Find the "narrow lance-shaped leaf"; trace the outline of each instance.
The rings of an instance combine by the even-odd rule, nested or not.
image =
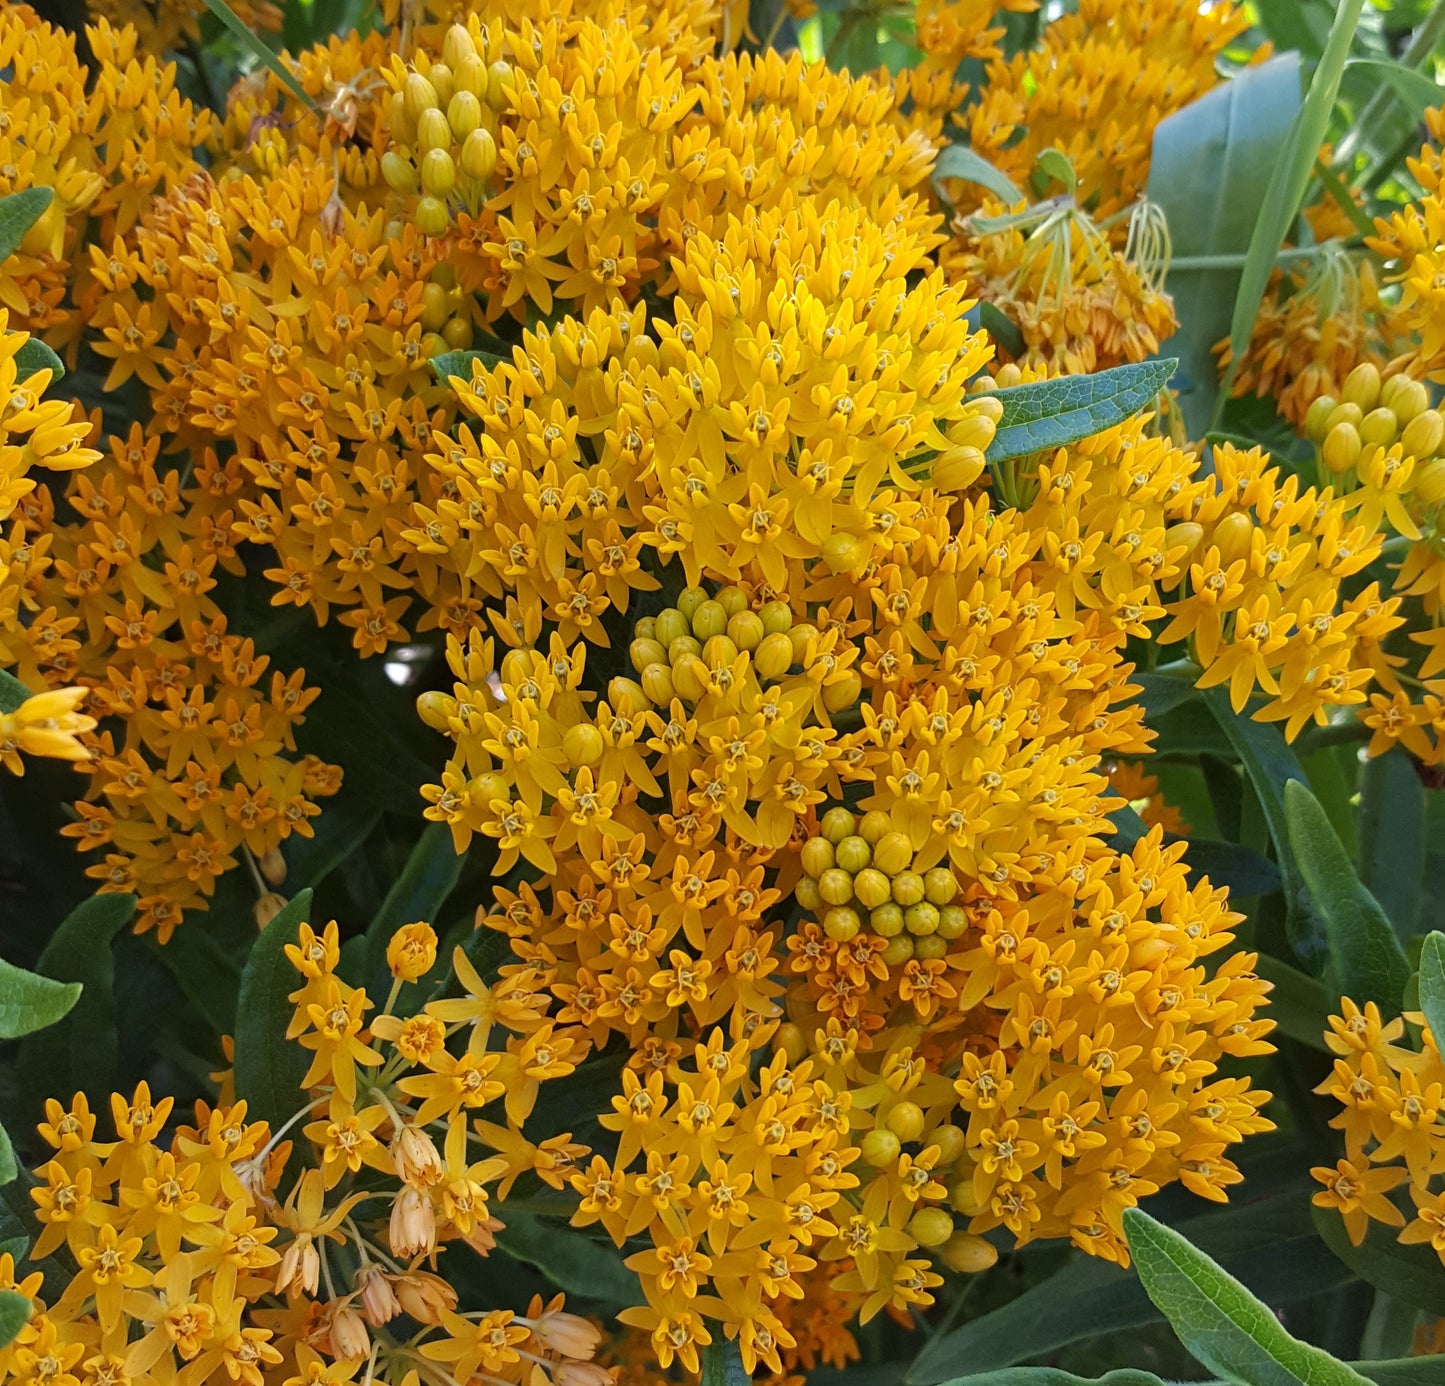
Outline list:
[[[26,235],[49,207],[54,197],[53,189],[46,187],[31,187],[0,198],[0,262],[15,252]]]
[[[1320,147],[1325,139],[1344,67],[1365,0],[1341,0],[1326,47],[1315,69],[1308,92],[1279,151],[1251,238],[1234,305],[1230,331],[1231,363],[1214,410],[1216,423],[1251,337],[1258,312],[1280,250],[1301,207]]]
[[[969,147],[959,144],[950,144],[943,149],[936,162],[933,177],[934,188],[943,196],[940,185],[947,180],[959,180],[977,184],[993,194],[1010,207],[1024,200],[1024,195],[1010,179],[985,158]]]
[[[302,980],[285,953],[285,945],[298,942],[300,925],[309,918],[312,891],[301,890],[258,936],[242,974],[235,1041],[235,1072],[237,1095],[246,1099],[254,1116],[277,1127],[294,1113],[301,1101],[300,1082],[307,1068],[306,1051],[285,1037],[293,1011],[288,995],[299,988]]]
[[[995,395],[1004,410],[986,455],[990,463],[1064,446],[1108,429],[1150,406],[1173,374],[1176,363],[1173,359],[1130,364],[1086,376],[1066,376],[998,390]]]
[[[1317,799],[1301,781],[1290,781],[1285,787],[1286,817],[1291,848],[1316,909],[1324,922],[1335,979],[1341,993],[1362,1004],[1374,1001],[1387,1017],[1399,1014],[1410,969],[1395,932],[1379,904],[1360,882],[1350,859]]]
[[[1289,1335],[1271,1309],[1180,1234],[1135,1207],[1124,1212],[1125,1231],[1132,1257],[1145,1289],[1190,1353],[1208,1368],[1229,1380],[1258,1386],[1365,1386],[1366,1378],[1328,1354]]]
[[[1317,972],[1323,965],[1328,945],[1324,926],[1302,877],[1289,836],[1284,796],[1287,783],[1305,780],[1303,769],[1285,741],[1279,727],[1233,713],[1226,687],[1215,687],[1201,695],[1250,780],[1263,812],[1282,873],[1290,942],[1301,961]]]

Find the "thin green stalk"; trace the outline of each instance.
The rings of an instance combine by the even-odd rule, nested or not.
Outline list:
[[[204,0],[206,7],[253,57],[270,71],[309,109],[319,114],[315,102],[296,77],[272,50],[240,20],[226,0]]]

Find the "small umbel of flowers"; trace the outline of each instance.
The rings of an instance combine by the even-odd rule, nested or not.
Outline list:
[[[1340,1214],[1352,1245],[1361,1245],[1373,1221],[1397,1230],[1400,1243],[1426,1243],[1445,1261],[1445,1141],[1440,1120],[1445,1107],[1445,1067],[1438,1041],[1422,1014],[1409,1012],[1386,1022],[1374,1002],[1362,1006],[1342,997],[1340,1014],[1331,1016],[1324,1041],[1335,1056],[1332,1074],[1315,1090],[1341,1104],[1330,1125],[1344,1134],[1344,1157],[1310,1171],[1322,1187],[1312,1202]],[[1404,1043],[1406,1022],[1421,1029],[1419,1051]],[[1408,1191],[1409,1205],[1400,1195]]]
[[[516,1133],[542,1082],[567,1071],[584,1050],[539,1020],[521,983],[484,987],[462,956],[454,960],[466,994],[417,1006],[403,1004],[436,960],[436,934],[420,922],[398,930],[386,951],[392,984],[386,1009],[367,1027],[367,994],[337,979],[338,935],[334,923],[319,933],[302,924],[287,954],[300,975],[292,1037],[312,1053],[303,1106],[275,1133],[232,1094],[225,1074],[218,1104],[198,1103],[194,1126],[173,1122],[171,1098],[153,1100],[147,1085],[111,1101],[115,1140],[101,1141],[85,1098],[49,1103],[39,1136],[53,1151],[31,1195],[42,1231],[29,1255],[35,1264],[65,1246],[77,1267],[55,1298],[42,1297],[41,1276],[0,1255],[0,1285],[34,1299],[32,1318],[0,1356],[0,1382],[29,1383],[48,1360],[73,1379],[164,1386],[226,1377],[253,1386],[273,1377],[295,1385],[380,1378],[420,1386],[605,1386],[613,1374],[592,1362],[601,1334],[592,1324],[538,1298],[526,1309],[458,1310],[458,1293],[435,1269],[441,1247],[458,1239],[485,1256],[502,1224],[490,1215],[487,1185],[534,1167]],[[545,1176],[560,1188],[566,1163],[582,1149],[561,1140]],[[470,1127],[492,1102],[503,1125]],[[401,1318],[413,1324],[404,1343],[385,1328]],[[496,1049],[488,1042],[506,1030],[513,1037]],[[479,1133],[496,1131],[501,1154]]]

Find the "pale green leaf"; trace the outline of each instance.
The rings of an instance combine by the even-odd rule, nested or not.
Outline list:
[[[1280,250],[1300,210],[1320,148],[1326,139],[1339,85],[1365,0],[1341,0],[1326,47],[1315,69],[1308,92],[1281,146],[1250,241],[1231,317],[1230,339],[1232,360],[1215,407],[1215,423],[1253,332],[1254,324]]]
[[[1135,1207],[1124,1212],[1125,1232],[1134,1264],[1148,1294],[1170,1323],[1182,1343],[1197,1360],[1226,1379],[1252,1386],[1363,1386],[1366,1380],[1356,1370],[1312,1345],[1298,1341],[1287,1332],[1271,1309],[1185,1238]]]
[[[510,359],[485,350],[466,350],[441,353],[431,359],[428,363],[440,381],[445,382],[456,376],[469,383],[473,377],[473,362],[480,362],[484,368],[490,369],[506,362]]]
[[[943,149],[937,159],[933,175],[934,188],[942,199],[941,184],[948,180],[959,180],[977,184],[993,194],[1007,206],[1012,207],[1024,199],[1024,195],[1010,179],[985,158],[966,145],[950,144]]]
[[[1203,437],[1217,396],[1218,372],[1212,348],[1228,333],[1236,289],[1274,160],[1300,102],[1299,55],[1288,52],[1243,71],[1159,123],[1154,132],[1147,195],[1166,214],[1174,262],[1164,285],[1173,298],[1179,328],[1161,349],[1180,359],[1174,384],[1190,438]],[[1189,268],[1183,262],[1239,256],[1236,266]]]
[[[1043,450],[1051,450],[1107,430],[1151,405],[1172,375],[1176,361],[1168,360],[1129,364],[1089,375],[1060,377],[998,390],[996,396],[1004,410],[986,455],[991,464]]]
[[[1036,157],[1036,167],[1047,179],[1062,185],[1066,192],[1072,195],[1077,187],[1077,176],[1072,163],[1063,152],[1055,148],[1050,147],[1042,150]]]

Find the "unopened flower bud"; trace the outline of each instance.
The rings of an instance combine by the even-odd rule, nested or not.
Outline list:
[[[389,1226],[389,1242],[393,1255],[408,1259],[417,1255],[430,1254],[436,1246],[436,1224],[435,1213],[429,1196],[422,1190],[410,1184],[405,1184],[393,1205]],[[398,1294],[404,1306],[406,1302],[398,1286]]]
[[[427,236],[438,236],[444,234],[449,223],[449,217],[445,202],[433,195],[427,195],[419,199],[416,209],[415,219],[418,229]],[[427,334],[436,338],[436,352],[429,352],[428,356],[440,354],[447,349],[445,342],[438,334]]]
[[[482,106],[477,96],[467,90],[458,90],[453,94],[447,108],[447,122],[452,133],[458,141],[465,141],[482,123]]]
[[[1354,368],[1346,378],[1341,394],[1342,400],[1356,404],[1364,414],[1374,409],[1379,401],[1382,383],[1379,368],[1372,363],[1364,362]]]
[[[370,1337],[362,1317],[350,1304],[339,1304],[333,1308],[330,1319],[329,1344],[333,1358],[344,1361],[357,1361],[368,1356],[371,1349]]]
[[[406,112],[413,122],[419,122],[422,112],[432,109],[439,109],[440,103],[435,87],[427,78],[413,71],[406,78],[402,91]]]
[[[452,1311],[457,1303],[457,1293],[446,1281],[435,1275],[419,1271],[412,1271],[396,1277],[392,1284],[403,1312],[421,1324],[440,1325],[444,1313]]]
[[[423,1187],[428,1187],[440,1181],[445,1171],[443,1163],[431,1138],[425,1131],[411,1124],[404,1124],[390,1142],[390,1151],[398,1176],[405,1184]]]
[[[362,1265],[357,1271],[354,1282],[360,1299],[362,1316],[373,1327],[382,1326],[401,1312],[401,1306],[388,1273],[380,1266],[373,1262]]]
[[[460,23],[454,23],[449,29],[443,41],[443,59],[455,71],[465,59],[477,57],[474,40],[466,26]]]
[[[548,1309],[532,1322],[533,1333],[547,1348],[566,1357],[584,1361],[593,1358],[602,1340],[602,1334],[593,1324],[578,1316],[559,1309]]]
[[[288,903],[285,897],[273,891],[262,895],[253,906],[253,916],[258,930],[265,929],[281,912]]]
[[[1325,464],[1330,471],[1338,475],[1346,472],[1356,465],[1361,455],[1362,443],[1357,428],[1349,422],[1339,422],[1332,426],[1324,441],[1322,453]]]
[[[1401,438],[1403,450],[1406,455],[1419,459],[1431,458],[1438,453],[1445,438],[1445,418],[1435,409],[1426,409],[1413,417],[1406,426]]]
[[[274,887],[283,883],[287,873],[287,863],[279,848],[274,847],[256,859],[258,868],[268,884]]]
[[[1307,412],[1304,423],[1304,431],[1307,438],[1317,444],[1322,443],[1327,431],[1327,421],[1339,402],[1331,396],[1323,395],[1314,400]]]
[[[433,150],[449,150],[453,143],[452,131],[447,117],[442,110],[433,108],[423,111],[417,121],[417,134],[415,143],[419,150],[424,154]]]
[[[401,927],[391,938],[386,953],[388,966],[394,978],[410,982],[416,980],[430,970],[436,961],[437,951],[437,937],[431,925],[425,922],[418,922]]]
[[[456,167],[452,156],[446,149],[433,148],[424,155],[420,171],[421,183],[427,194],[437,198],[445,198],[454,188],[456,181]]]
[[[982,1237],[965,1232],[957,1232],[946,1241],[940,1251],[940,1258],[949,1269],[959,1273],[975,1273],[988,1269],[998,1261],[998,1250]]]

